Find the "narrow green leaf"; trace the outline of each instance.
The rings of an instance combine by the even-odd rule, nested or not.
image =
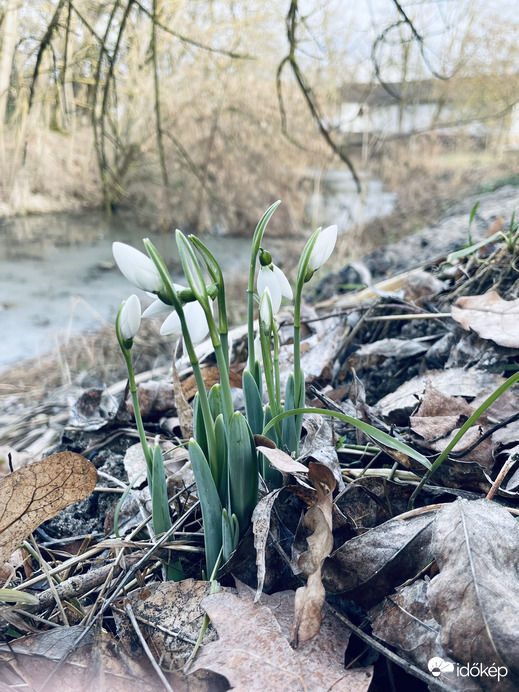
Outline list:
[[[276,423],[291,415],[296,415],[308,413],[313,413],[337,418],[357,428],[371,437],[390,448],[403,453],[422,464],[425,468],[430,469],[431,465],[430,461],[424,456],[406,444],[397,440],[386,433],[368,424],[358,420],[340,412],[316,408],[299,408],[289,412],[282,412],[268,423],[261,434],[266,435]]]
[[[211,413],[214,421],[220,413],[221,415],[224,411],[224,407],[222,388],[221,384],[217,383],[211,387],[208,397]]]
[[[230,491],[232,511],[236,514],[240,528],[241,536],[245,532],[249,524],[252,513],[257,501],[258,481],[257,455],[253,437],[249,426],[243,415],[239,412],[235,412],[231,418],[229,424],[228,446],[229,454],[228,458]]]
[[[191,439],[188,446],[191,463],[196,483],[201,506],[204,529],[205,547],[207,574],[211,574],[217,562],[222,543],[222,506],[212,474],[203,451],[195,440]]]
[[[15,603],[23,605],[33,605],[38,606],[39,602],[38,598],[30,594],[24,592],[11,589],[4,588],[0,588],[0,602],[5,603]]]
[[[209,310],[209,300],[206,286],[199,263],[191,245],[187,239],[181,231],[177,229],[175,233],[177,246],[183,269],[189,285],[197,299],[204,308],[206,312]]]
[[[264,232],[269,221],[271,217],[277,208],[281,203],[279,199],[269,207],[262,216],[257,225],[253,235],[252,245],[252,249],[251,254],[255,258],[260,248]]]
[[[207,438],[199,394],[198,391],[195,395],[193,402],[193,433],[195,439],[201,448],[206,458],[209,458]]]
[[[282,421],[281,429],[282,431],[282,449],[287,449],[291,452],[295,451],[298,445],[298,440],[296,437],[296,428],[297,416],[289,416]],[[296,408],[294,399],[295,395],[295,382],[293,373],[290,373],[287,380],[285,392],[284,412],[292,411]]]
[[[254,434],[260,434],[263,428],[263,405],[260,393],[256,381],[253,376],[248,370],[244,370],[242,378],[242,382],[247,420],[251,429]]]
[[[213,472],[213,477],[223,506],[227,505],[229,496],[228,471],[228,459],[227,436],[223,414],[219,414],[215,420],[214,426],[216,443],[217,471],[216,476]]]
[[[152,489],[151,493],[152,505],[152,521],[155,534],[160,534],[164,533],[170,529],[172,525],[169,510],[165,473],[162,452],[159,445],[157,443],[154,448],[152,462]]]

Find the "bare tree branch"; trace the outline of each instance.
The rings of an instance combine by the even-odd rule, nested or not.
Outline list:
[[[299,13],[298,0],[291,0],[286,18],[286,26],[289,45],[289,52],[281,62],[278,68],[276,83],[277,81],[278,98],[282,123],[282,132],[287,135],[287,120],[282,97],[281,82],[282,71],[286,64],[289,64],[310,111],[312,117],[324,139],[333,151],[346,165],[350,171],[360,194],[361,188],[361,183],[351,159],[346,155],[342,147],[334,141],[321,113],[320,107],[316,97],[301,70],[296,58],[297,44],[296,33]]]

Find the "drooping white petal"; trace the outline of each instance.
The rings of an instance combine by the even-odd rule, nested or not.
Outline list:
[[[123,340],[128,340],[133,339],[139,329],[141,318],[141,307],[140,302],[137,296],[133,294],[124,302],[119,317],[119,330]]]
[[[112,248],[114,258],[122,274],[132,283],[143,290],[158,293],[163,287],[163,283],[158,270],[152,260],[143,253],[128,245],[120,242],[114,242]]]
[[[181,336],[182,332],[180,320],[177,313],[173,310],[163,323],[160,329],[160,334],[164,336],[172,336],[177,338]]]
[[[168,314],[172,311],[172,306],[165,303],[161,299],[157,299],[147,307],[142,314],[142,317],[145,318],[153,317]]]
[[[204,310],[198,301],[194,301],[194,302],[187,304],[184,310],[187,326],[194,346],[195,346],[203,341],[209,332],[209,328]]]
[[[268,267],[261,267],[258,274],[257,283],[258,294],[261,299],[266,289],[269,289],[272,313],[273,315],[277,314],[281,305],[282,291],[277,277],[273,270]]]
[[[271,326],[273,313],[271,293],[268,285],[264,290],[261,296],[259,309],[261,322],[268,328]]]
[[[337,225],[332,225],[322,230],[317,238],[309,259],[308,266],[310,270],[315,271],[325,264],[333,252],[337,238]]]
[[[281,292],[282,296],[286,297],[287,299],[292,300],[293,298],[293,292],[290,284],[286,276],[281,269],[277,266],[273,264],[273,272],[278,282]]]
[[[195,301],[186,305],[183,310],[187,326],[194,346],[195,346],[204,340],[209,330],[206,317],[202,307],[198,301]],[[173,310],[163,323],[160,330],[160,334],[164,336],[169,336],[178,337],[182,336],[182,330],[180,320],[176,312]]]

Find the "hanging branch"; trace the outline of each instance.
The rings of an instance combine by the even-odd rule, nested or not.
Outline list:
[[[281,80],[282,72],[285,65],[289,64],[310,111],[312,117],[325,141],[336,155],[344,162],[350,171],[359,194],[361,190],[361,184],[353,164],[349,157],[344,153],[343,148],[334,141],[329,130],[326,126],[316,96],[302,73],[296,58],[297,42],[296,36],[298,11],[298,0],[290,0],[290,4],[286,19],[287,36],[289,44],[289,52],[279,65],[276,77],[276,82],[283,134],[287,137],[287,122],[282,95]]]
[[[52,38],[54,32],[58,26],[59,19],[61,12],[66,0],[59,0],[59,2],[52,18],[48,26],[44,36],[40,42],[32,77],[28,103],[28,113],[32,106],[34,98],[36,82],[38,77],[42,58],[44,53]]]

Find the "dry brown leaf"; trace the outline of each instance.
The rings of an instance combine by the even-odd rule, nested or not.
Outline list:
[[[278,488],[262,498],[257,503],[252,515],[252,522],[254,537],[254,547],[256,551],[257,581],[257,587],[254,601],[256,602],[260,599],[264,584],[266,572],[266,557],[265,559],[266,548],[270,527],[270,520],[273,505],[277,497],[284,488]]]
[[[234,692],[263,692],[267,690],[289,690],[293,692],[363,692],[368,690],[372,676],[372,668],[344,670],[344,654],[350,633],[338,620],[328,613],[323,617],[322,632],[311,641],[304,643],[295,651],[288,642],[289,631],[294,605],[294,591],[287,591],[261,597],[264,603],[253,603],[253,591],[239,586],[239,596],[229,592],[211,595],[202,602],[218,633],[219,640],[206,645],[194,662],[193,670],[207,669],[219,673],[227,678]]]
[[[329,555],[333,548],[332,517],[333,492],[336,486],[336,482],[333,473],[328,467],[316,462],[310,462],[309,469],[309,480],[316,489],[317,493],[317,503],[308,510],[304,518],[304,524],[312,533],[307,537],[308,550],[300,555],[298,565],[307,578],[307,584],[297,589],[295,595],[294,627],[292,634],[292,643],[297,647],[299,642],[308,641],[318,634],[321,623],[321,613],[325,598],[325,591],[321,577],[321,570],[323,562]]]
[[[334,593],[342,593],[366,607],[372,607],[391,592],[394,587],[413,577],[430,562],[430,548],[434,518],[433,511],[404,519],[394,518],[358,536],[347,541],[326,560],[323,566],[323,582],[327,591]]]
[[[208,390],[215,384],[220,383],[220,374],[219,369],[215,366],[209,366],[202,369],[202,374],[206,387]],[[194,375],[189,375],[182,383],[183,390],[185,399],[189,401],[193,399],[198,390],[196,380]],[[242,387],[242,374],[234,371],[231,369],[229,372],[229,379],[231,387],[240,388]]]
[[[273,448],[264,446],[258,446],[257,451],[263,454],[269,461],[273,467],[282,473],[287,474],[297,474],[299,473],[308,474],[308,468],[296,460],[292,459],[292,457],[276,447]]]
[[[53,517],[64,508],[87,497],[94,490],[97,479],[97,473],[93,464],[79,454],[68,452],[61,452],[29,465],[12,473],[1,480],[0,485],[0,564],[6,561],[24,539],[44,522]]]
[[[6,644],[0,644],[0,683],[4,674],[11,683],[18,676],[20,689],[40,689],[61,658],[68,653],[66,661],[59,669],[46,688],[51,692],[101,692],[106,689],[115,692],[156,692],[157,685],[147,666],[143,668],[137,660],[127,658],[119,649],[112,635],[105,632],[96,634],[92,631],[85,636],[76,650],[72,651],[75,642],[84,631],[84,626],[77,625],[72,627],[61,627],[19,639]]]
[[[149,584],[144,588],[131,592],[127,597],[153,655],[160,660],[163,668],[169,670],[177,670],[182,669],[192,651],[202,627],[205,615],[201,605],[202,600],[210,594],[211,582],[186,579],[180,582],[166,582]],[[128,617],[124,614],[114,613],[119,640],[129,654],[139,649],[139,641]],[[204,645],[215,638],[214,630],[210,629],[204,637]]]
[[[494,502],[485,500],[470,501],[458,499],[455,503],[444,506],[437,515],[432,548],[440,573],[429,583],[428,596],[432,613],[441,626],[441,645],[450,657],[464,665],[468,662],[485,666],[506,666],[508,673],[496,686],[496,679],[482,676],[477,680],[483,689],[498,689],[504,692],[515,692],[519,687],[519,660],[517,656],[517,644],[519,637],[519,524],[505,509]]]
[[[511,301],[503,300],[495,290],[491,290],[483,295],[471,296],[466,296],[458,299],[455,305],[451,309],[452,316],[465,330],[473,330],[482,338],[489,339],[502,346],[512,348],[519,348],[519,299]]]

